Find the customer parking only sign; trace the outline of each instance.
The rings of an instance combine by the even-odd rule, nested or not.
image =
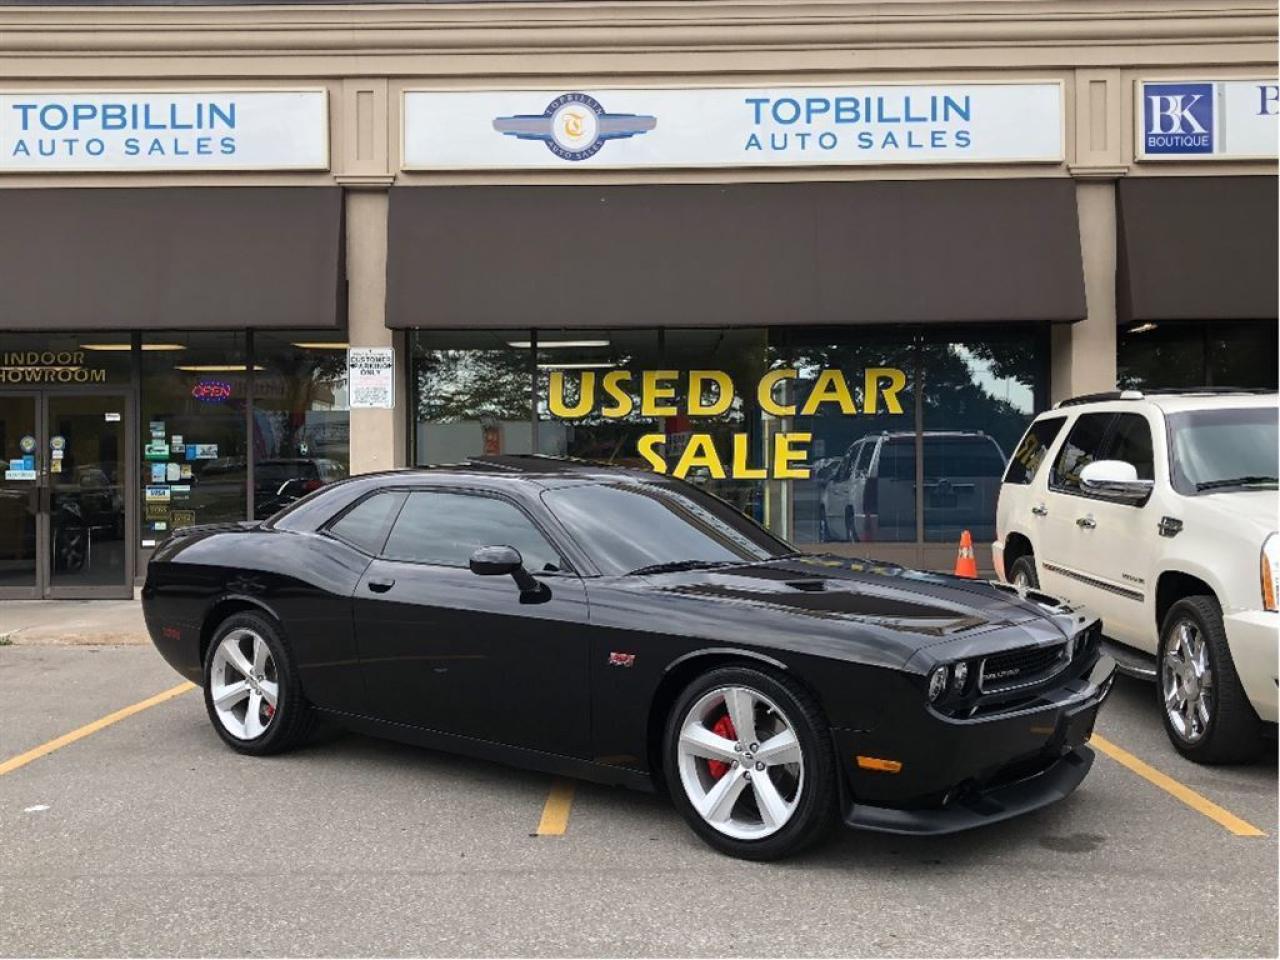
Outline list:
[[[328,169],[327,91],[317,90],[277,90],[0,92],[0,172],[55,172]]]
[[[1277,158],[1277,139],[1280,134],[1280,84],[1274,79],[1234,80],[1138,81],[1138,159],[1144,161],[1213,159],[1268,160]]]
[[[648,88],[439,91],[407,90],[403,104],[403,164],[406,169],[604,167],[621,168],[990,163],[1058,163],[1063,159],[1063,95],[1061,82],[928,84],[867,84],[836,87]]]

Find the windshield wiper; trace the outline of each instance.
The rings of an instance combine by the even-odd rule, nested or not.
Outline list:
[[[1235,486],[1257,485],[1264,484],[1275,484],[1279,482],[1277,478],[1273,476],[1250,475],[1239,477],[1195,483],[1197,492]]]
[[[736,561],[682,560],[647,565],[630,571],[625,575],[640,575],[713,568],[727,566],[737,565]]]

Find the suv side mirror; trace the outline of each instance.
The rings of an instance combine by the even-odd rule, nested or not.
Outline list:
[[[521,603],[536,603],[543,602],[550,597],[550,589],[544,584],[537,580],[524,568],[522,556],[517,549],[508,545],[496,545],[477,548],[469,559],[469,567],[472,573],[482,576],[492,576],[511,575],[520,589]]]
[[[1092,462],[1083,468],[1080,474],[1080,485],[1085,492],[1103,499],[1126,503],[1141,503],[1148,498],[1154,486],[1154,481],[1138,479],[1136,467],[1129,463],[1117,460],[1101,460]]]

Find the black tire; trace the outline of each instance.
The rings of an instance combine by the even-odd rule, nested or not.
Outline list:
[[[1039,589],[1038,576],[1033,555],[1027,554],[1017,558],[1009,569],[1009,582],[1015,584],[1020,574],[1025,576],[1028,587],[1032,589]]]
[[[837,807],[836,766],[827,723],[814,698],[791,678],[770,670],[751,667],[730,666],[713,669],[694,680],[675,701],[665,729],[663,755],[665,778],[674,804],[694,832],[717,851],[739,858],[760,861],[775,860],[795,855],[822,837],[834,823]],[[741,687],[762,695],[776,705],[794,732],[800,747],[804,773],[797,805],[787,822],[773,834],[761,839],[739,839],[725,835],[705,821],[693,805],[685,789],[678,763],[678,742],[683,719],[703,696],[720,687]]]
[[[245,612],[234,614],[219,624],[207,651],[204,666],[204,700],[211,724],[225,743],[236,751],[246,755],[261,756],[284,752],[302,745],[310,737],[315,725],[315,712],[304,696],[291,652],[271,619],[261,614]],[[274,667],[274,678],[278,688],[277,705],[264,731],[256,737],[245,739],[231,733],[219,718],[212,696],[215,654],[223,640],[234,631],[248,631],[262,638],[270,652]]]
[[[1257,758],[1263,750],[1262,725],[1251,705],[1239,680],[1230,651],[1219,605],[1213,596],[1197,595],[1177,601],[1169,610],[1162,625],[1157,657],[1157,700],[1166,732],[1175,748],[1187,759],[1203,764],[1221,764],[1247,762]],[[1193,624],[1205,641],[1206,656],[1212,679],[1208,713],[1209,719],[1201,736],[1192,742],[1175,727],[1165,704],[1166,652],[1175,641],[1179,626],[1185,622]]]
[[[831,542],[833,538],[830,531],[829,522],[826,515],[825,508],[819,506],[819,542]]]

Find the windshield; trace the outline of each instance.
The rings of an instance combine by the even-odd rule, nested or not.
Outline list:
[[[760,561],[793,554],[795,550],[723,501],[686,483],[644,483],[572,485],[544,492],[541,499],[606,575],[620,575],[656,566],[692,562],[705,564]]]
[[[1275,484],[1280,466],[1278,448],[1278,410],[1273,406],[1191,411],[1167,415],[1167,425],[1170,442],[1173,487],[1180,493],[1190,495],[1211,490],[1235,491]]]

